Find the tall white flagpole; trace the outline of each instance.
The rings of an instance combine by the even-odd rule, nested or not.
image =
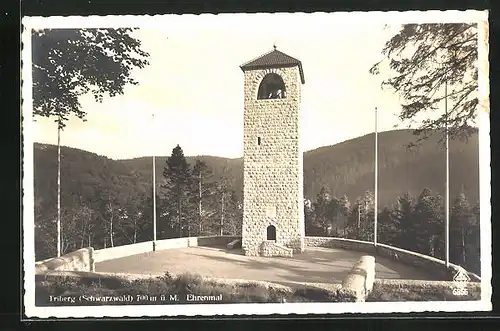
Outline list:
[[[57,138],[57,144],[58,148],[57,153],[57,257],[61,257],[61,180],[60,182],[61,174],[61,169],[60,162],[61,164],[60,139],[60,133],[61,129],[59,121],[57,122],[58,127]]]
[[[449,144],[448,121],[447,98],[447,81],[445,81],[445,128],[446,150],[446,181],[445,204],[445,257],[446,267],[449,267],[449,227],[450,223],[449,206]]]
[[[156,180],[155,159],[155,151],[153,147],[152,166],[153,167],[152,171],[153,175],[152,181],[153,195],[153,251],[157,250],[156,249],[156,232],[157,234],[156,225]],[[155,131],[154,112],[152,116],[153,118],[153,145],[154,147],[155,141],[155,134],[154,136]]]
[[[376,247],[377,243],[377,233],[378,211],[378,120],[377,107],[375,107],[375,174],[374,207],[374,244]]]

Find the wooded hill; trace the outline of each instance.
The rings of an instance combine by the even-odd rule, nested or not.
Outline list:
[[[61,147],[61,195],[62,253],[89,246],[97,249],[151,240],[152,234],[152,159],[148,157],[126,160],[114,160],[92,153],[72,148]],[[443,203],[445,171],[445,150],[437,144],[437,137],[432,137],[417,148],[407,149],[407,145],[416,139],[408,129],[381,133],[379,137],[379,188],[380,236],[381,242],[439,257],[442,255]],[[237,235],[241,233],[242,211],[242,159],[229,159],[210,156],[184,157],[180,146],[176,146],[169,158],[171,171],[165,176],[167,157],[157,157],[156,163],[157,183],[158,239],[191,235],[228,234]],[[373,212],[374,164],[374,135],[370,134],[335,145],[306,152],[304,157],[305,197],[314,203],[306,208],[306,235],[337,235],[362,240],[372,240]],[[479,216],[477,206],[479,186],[478,140],[475,134],[467,143],[455,141],[450,142],[450,185],[454,211],[454,228],[453,245],[459,245],[453,259],[474,270],[478,270],[479,254],[471,248],[477,248]],[[35,188],[35,245],[37,260],[54,256],[56,244],[57,147],[52,145],[35,144],[34,160]],[[198,190],[196,168],[197,161],[206,162],[206,167],[202,176],[203,188],[202,204],[197,203]],[[401,207],[409,205],[406,216],[401,219]],[[430,239],[438,246],[427,247]],[[416,203],[401,203],[416,198]],[[183,207],[176,208],[181,198]],[[459,200],[454,200],[460,193],[464,193]],[[176,183],[183,186],[180,191]]]
[[[379,197],[380,205],[392,204],[398,196],[407,193],[418,196],[424,187],[429,189],[444,196],[445,184],[445,155],[444,146],[437,143],[439,137],[436,135],[421,143],[419,147],[405,148],[417,139],[410,130],[396,130],[379,133]],[[374,133],[333,145],[304,152],[304,196],[312,201],[324,186],[333,196],[345,195],[352,201],[363,195],[365,191],[374,189]],[[467,142],[457,141],[450,141],[450,191],[453,198],[463,189],[473,204],[479,200],[479,157],[478,138],[476,133]],[[232,159],[210,156],[185,157],[192,164],[197,157],[213,169],[216,179],[226,172],[232,186],[239,198],[242,194],[243,178],[242,158]],[[152,165],[151,156],[119,161],[140,174],[143,179],[152,179]],[[166,157],[157,157],[156,171],[159,175],[163,169]],[[163,178],[157,178],[159,183]]]
[[[379,201],[381,206],[393,203],[397,197],[407,192],[415,196],[419,195],[423,188],[427,188],[444,196],[445,182],[445,149],[437,144],[437,137],[432,137],[425,141],[418,147],[407,149],[407,145],[416,139],[410,130],[396,130],[379,133]],[[312,201],[324,185],[334,197],[346,195],[351,202],[368,190],[374,190],[374,135],[370,134],[334,145],[304,152],[304,196]],[[152,168],[151,156],[125,160],[114,160],[90,152],[62,146],[61,167],[62,202],[79,197],[85,201],[93,199],[99,185],[125,194],[129,192],[149,194],[151,190]],[[450,141],[450,189],[452,197],[456,196],[463,188],[472,204],[479,200],[479,170],[478,139],[477,134],[471,137],[468,142]],[[34,155],[35,199],[42,209],[52,209],[56,202],[57,146],[35,143]],[[214,173],[214,179],[218,180],[224,172],[228,178],[232,188],[241,199],[243,182],[242,159],[232,159],[210,156],[187,156],[187,160],[191,165],[198,159],[207,163]],[[162,183],[166,157],[156,157],[157,183]]]

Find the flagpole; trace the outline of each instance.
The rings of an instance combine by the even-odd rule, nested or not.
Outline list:
[[[157,250],[156,249],[156,232],[157,234],[156,225],[156,180],[155,159],[155,153],[154,148],[153,148],[152,165],[153,169],[152,170],[153,176],[152,180],[153,196],[153,251]],[[154,120],[154,112],[152,116],[153,118],[153,146],[154,146],[155,141],[154,136],[155,138],[154,131],[155,133]]]
[[[449,227],[450,223],[449,206],[449,144],[448,121],[447,96],[447,81],[445,81],[445,128],[446,150],[446,177],[445,212],[445,257],[446,267],[449,267]]]
[[[378,212],[378,120],[377,107],[375,107],[375,181],[374,208],[374,246],[378,245],[377,244],[377,234]]]
[[[57,144],[58,148],[57,153],[57,257],[61,257],[61,187],[60,183],[61,171],[60,161],[61,163],[60,153],[61,155],[60,148],[60,134],[61,128],[59,122],[57,122],[58,127],[57,138]]]

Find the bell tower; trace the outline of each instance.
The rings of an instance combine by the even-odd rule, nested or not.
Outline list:
[[[301,87],[305,82],[301,61],[279,51],[275,47],[272,51],[240,66],[244,74],[244,194],[242,236],[242,247],[245,255],[256,256],[289,256],[304,250],[304,239],[305,233],[303,199],[303,154],[300,143],[300,113]]]

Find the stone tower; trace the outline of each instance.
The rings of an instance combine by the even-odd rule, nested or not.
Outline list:
[[[246,256],[291,256],[295,252],[302,252],[304,248],[304,238],[305,232],[303,198],[303,156],[300,144],[299,125],[301,93],[301,85],[305,83],[302,65],[300,61],[279,51],[275,47],[272,51],[244,64],[240,67],[244,73],[244,194],[242,236],[242,247]]]

